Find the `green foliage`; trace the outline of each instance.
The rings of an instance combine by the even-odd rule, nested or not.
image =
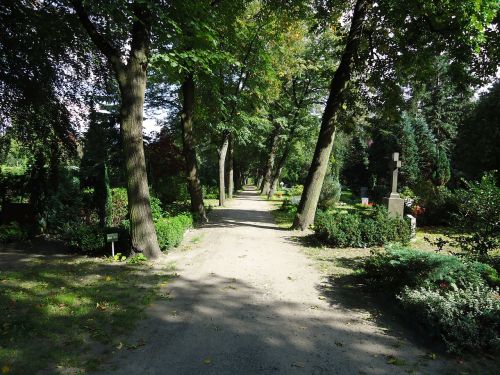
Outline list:
[[[162,209],[161,205],[161,201],[157,198],[153,196],[150,196],[150,204],[152,213],[153,221],[155,222],[161,219],[164,215],[163,209]]]
[[[340,200],[342,189],[341,185],[338,179],[330,175],[325,178],[320,195],[318,206],[319,208],[324,210],[326,209],[333,208]]]
[[[147,257],[144,254],[140,253],[139,253],[127,259],[127,263],[132,264],[138,264],[143,263],[148,261]]]
[[[46,226],[49,231],[53,233],[59,234],[67,223],[73,222],[76,216],[85,211],[85,215],[89,216],[93,206],[90,203],[85,194],[80,191],[80,182],[78,176],[78,169],[75,167],[60,167],[58,173],[58,189],[53,192],[47,199],[45,212]]]
[[[19,224],[15,222],[9,223],[11,224],[0,225],[0,243],[7,243],[14,242],[23,241],[27,240],[28,236],[27,232],[22,228],[21,228]]]
[[[301,196],[303,192],[304,188],[304,186],[302,185],[293,185],[288,191],[288,195],[293,196]]]
[[[419,152],[415,137],[415,134],[411,118],[408,113],[404,112],[401,119],[402,125],[400,130],[401,134],[400,140],[401,148],[401,158],[402,162],[401,175],[403,181],[407,184],[414,185],[419,180],[420,172],[418,162],[419,164]]]
[[[120,227],[128,218],[128,199],[127,192],[126,188],[112,188],[111,191],[112,206],[111,213],[111,227]]]
[[[319,240],[334,247],[362,247],[361,224],[361,217],[356,214],[345,213],[340,211],[326,212],[318,211],[315,218],[314,230],[316,235]]]
[[[445,186],[436,186],[430,181],[420,181],[413,189],[415,193],[419,198],[419,205],[424,207],[425,211],[419,219],[420,224],[425,225],[443,225],[448,226],[451,224],[453,215],[457,210],[457,201],[452,190],[451,190]]]
[[[167,250],[174,247],[178,246],[182,241],[185,231],[190,228],[193,224],[193,217],[189,214],[182,214],[177,216],[166,218],[162,218],[155,222],[155,227],[158,239],[158,242],[161,250]]]
[[[65,226],[63,236],[68,246],[76,249],[82,252],[89,253],[97,252],[103,249],[106,245],[105,234],[99,226],[80,222],[75,222],[69,223]]]
[[[364,268],[366,276],[378,284],[384,285],[399,293],[405,286],[412,288],[422,286],[439,288],[443,287],[448,288],[451,284],[461,288],[469,284],[477,284],[484,283],[494,286],[499,283],[499,276],[493,268],[483,263],[466,261],[453,256],[401,247],[392,246],[381,252],[374,253],[365,263]]]
[[[483,349],[494,350],[500,346],[500,302],[495,291],[481,285],[469,283],[459,288],[453,285],[447,292],[430,287],[421,287],[414,289],[405,287],[398,297],[405,309],[411,311],[420,320],[440,334],[450,352],[458,352]]]
[[[315,234],[319,240],[333,247],[368,247],[379,246],[391,242],[408,243],[410,239],[410,227],[408,222],[403,219],[389,217],[385,209],[379,208],[370,213],[364,214],[356,212],[352,213],[339,210],[329,211],[330,212],[317,211],[314,228]]]
[[[114,256],[104,257],[111,262],[123,262],[127,260],[127,257],[121,253],[116,253]]]
[[[460,247],[469,254],[474,256],[485,257],[490,252],[500,246],[500,187],[496,185],[496,180],[493,174],[489,173],[484,176],[480,181],[473,181],[465,182],[465,189],[460,189],[455,191],[456,199],[458,206],[458,211],[455,217],[455,223],[456,227],[472,235],[464,235],[457,238]]]
[[[408,312],[413,314],[422,324],[431,328],[442,337],[450,352],[459,352],[464,350],[493,349],[500,344],[499,338],[500,318],[500,303],[496,292],[492,287],[499,284],[499,276],[493,268],[483,263],[467,261],[456,257],[399,247],[392,247],[373,255],[364,262],[364,276],[376,287],[382,287],[394,294]]]
[[[454,154],[455,167],[459,170],[461,174],[471,179],[479,179],[485,172],[500,168],[500,153],[498,149],[500,142],[500,128],[498,125],[498,104],[500,101],[500,80],[497,80],[490,91],[482,95],[479,101],[474,104],[474,106],[458,127],[457,144]]]

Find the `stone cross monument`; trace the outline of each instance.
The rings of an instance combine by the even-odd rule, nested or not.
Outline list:
[[[399,195],[397,191],[397,187],[398,171],[402,164],[399,158],[399,153],[392,153],[392,159],[390,165],[392,173],[392,185],[391,192],[389,196],[383,200],[388,210],[389,215],[393,217],[403,217],[404,205],[404,201]]]

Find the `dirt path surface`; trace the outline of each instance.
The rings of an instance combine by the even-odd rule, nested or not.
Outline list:
[[[290,239],[292,232],[280,229],[274,223],[270,213],[271,205],[259,197],[256,192],[247,190],[229,203],[227,208],[214,210],[210,224],[187,234],[183,247],[167,257],[176,261],[179,277],[168,286],[169,298],[154,303],[147,311],[147,317],[129,340],[141,343],[135,350],[119,350],[101,373],[106,374],[354,374],[387,374],[410,373],[437,374],[458,373],[455,362],[443,359],[431,360],[424,349],[413,342],[387,332],[386,328],[374,322],[367,310],[346,308],[339,304],[324,299],[319,291],[324,280],[308,258],[302,253],[298,244]]]

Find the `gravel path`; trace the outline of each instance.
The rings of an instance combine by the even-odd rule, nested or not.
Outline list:
[[[271,205],[259,197],[255,191],[247,190],[229,203],[227,208],[213,210],[210,224],[188,233],[182,247],[169,255],[167,259],[176,261],[179,277],[167,287],[170,298],[157,301],[147,310],[147,317],[133,335],[130,341],[140,343],[136,349],[119,349],[101,374],[351,374],[399,374],[414,373],[435,374],[458,373],[455,361],[441,359],[431,360],[425,350],[413,342],[387,332],[386,328],[375,322],[367,310],[347,308],[336,302],[329,302],[321,296],[319,289],[324,279],[300,250],[300,246],[291,239],[293,232],[283,230],[275,225],[270,214]]]

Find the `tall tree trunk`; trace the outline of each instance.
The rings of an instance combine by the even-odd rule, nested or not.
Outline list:
[[[146,69],[141,58],[146,58],[139,53],[135,54],[132,50],[132,57],[127,65],[125,79],[120,79],[121,102],[120,115],[127,180],[128,205],[129,211],[132,253],[142,253],[149,258],[156,258],[161,255],[151,211],[149,190],[143,144],[142,128],[145,92],[146,86]]]
[[[292,228],[296,229],[305,230],[309,225],[313,223],[318,201],[326,172],[335,136],[336,127],[335,119],[342,102],[345,89],[350,77],[354,57],[357,52],[362,34],[362,30],[367,7],[371,4],[373,0],[357,0],[355,5],[349,33],[340,64],[335,73],[330,86],[330,92],[322,119],[320,131],[312,162],[309,170],[304,189],[295,219]]]
[[[219,169],[219,206],[224,206],[225,200],[225,161],[228,148],[229,144],[229,133],[224,133],[223,138],[222,145],[218,151],[219,155],[219,159],[218,163]]]
[[[267,195],[271,187],[271,178],[278,146],[278,141],[279,137],[280,127],[276,122],[274,128],[270,136],[269,143],[269,153],[265,167],[263,175],[263,179],[260,187],[261,191],[261,194]]]
[[[271,187],[268,194],[268,199],[272,199],[276,191],[278,182],[281,175],[284,164],[280,163],[276,166],[275,170],[271,179],[271,183],[270,185]]]
[[[139,252],[150,258],[158,258],[161,254],[152,217],[151,211],[142,133],[144,100],[146,85],[146,73],[149,60],[150,35],[152,18],[149,9],[143,4],[139,2],[132,3],[131,8],[134,14],[134,19],[130,36],[130,49],[127,59],[100,33],[92,22],[81,0],[73,0],[72,2],[81,23],[98,49],[106,56],[116,76],[119,85],[121,98],[120,113],[120,124],[122,137],[127,179],[128,207],[129,211],[132,253]]]
[[[271,179],[270,187],[271,186],[270,190],[268,193],[268,199],[272,198],[276,190],[278,181],[280,177],[285,164],[287,160],[293,144],[298,126],[293,126],[291,130],[284,150],[275,167]]]
[[[205,223],[208,221],[204,205],[202,187],[198,175],[197,161],[194,137],[193,134],[193,117],[195,101],[195,85],[193,75],[189,74],[185,79],[181,87],[183,99],[183,106],[181,116],[181,120],[183,144],[183,153],[185,160],[186,170],[187,186],[191,202],[191,211],[200,223]]]
[[[234,140],[232,135],[229,136],[228,155],[228,164],[227,171],[228,179],[227,177],[228,183],[228,198],[231,199],[233,198],[234,190]]]
[[[256,187],[260,189],[262,185],[263,180],[263,176],[261,172],[259,170],[259,173],[256,179]]]

